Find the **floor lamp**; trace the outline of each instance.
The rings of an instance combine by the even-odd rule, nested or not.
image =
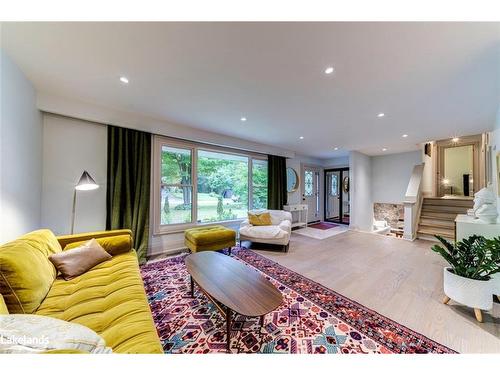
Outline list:
[[[86,170],[81,175],[79,182],[75,185],[74,190],[73,200],[72,213],[71,234],[74,234],[75,214],[77,191],[82,190],[82,191],[89,190],[94,190],[100,187],[99,186]]]

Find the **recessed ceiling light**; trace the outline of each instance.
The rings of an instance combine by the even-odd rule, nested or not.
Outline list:
[[[128,84],[129,82],[128,78],[124,76],[122,76],[121,78],[120,76],[120,81],[125,84]]]
[[[408,137],[408,134],[403,134],[402,137],[404,138]]]
[[[328,75],[333,73],[334,72],[334,68],[330,66],[331,67],[327,67],[324,72],[326,73],[324,74],[328,74]]]
[[[384,152],[387,151],[387,148],[382,148],[383,153]]]
[[[243,122],[247,121],[247,118],[245,117],[241,117],[241,119],[239,119]]]
[[[300,136],[299,139],[301,139],[301,140],[305,138],[302,136]]]
[[[377,116],[378,117],[380,118],[385,116],[385,113],[378,113]]]
[[[452,141],[455,143],[459,142],[459,138],[458,137],[454,137],[453,139],[452,137]]]
[[[340,148],[336,147],[334,149],[335,151],[339,149]]]

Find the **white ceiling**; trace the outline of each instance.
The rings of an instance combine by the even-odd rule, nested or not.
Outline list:
[[[493,127],[500,100],[500,23],[9,23],[3,23],[2,45],[40,91],[72,97],[151,116],[173,122],[292,150],[302,154],[320,158],[328,158],[345,154],[347,150],[356,150],[372,155],[380,154],[383,147],[388,147],[387,153],[412,150],[422,141],[479,133]],[[325,67],[335,66],[335,72],[331,77],[324,74]],[[119,83],[120,75],[129,77],[129,86]],[[378,119],[378,112],[384,112],[386,116]],[[240,122],[242,115],[249,120]]]

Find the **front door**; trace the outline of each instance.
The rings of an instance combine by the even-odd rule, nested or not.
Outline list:
[[[314,167],[304,166],[302,175],[304,181],[302,195],[303,193],[303,203],[308,205],[308,216],[307,221],[310,222],[320,221],[320,191],[319,193],[320,185],[320,168]]]
[[[326,202],[325,211],[325,221],[340,221],[340,217],[341,206],[340,202],[341,198],[341,170],[335,170],[333,171],[325,171],[325,182],[326,186],[325,197]]]
[[[349,168],[335,168],[337,169],[325,170],[325,217],[325,221],[330,221],[343,224],[349,224],[350,218],[349,189]]]

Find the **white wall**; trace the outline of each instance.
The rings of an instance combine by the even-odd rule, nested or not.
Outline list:
[[[70,234],[71,216],[74,187],[84,170],[87,170],[100,186],[98,190],[88,191],[79,191],[77,197],[75,228],[75,233],[105,229],[106,211],[107,150],[107,128],[103,125],[50,114],[43,114],[43,178],[42,201],[42,226],[50,229],[57,234]]]
[[[42,152],[42,133],[41,116],[36,107],[36,95],[33,87],[20,70],[4,52],[0,50],[1,91],[0,164],[0,243],[4,243],[32,230],[38,229],[40,224],[41,200]]]
[[[500,152],[500,105],[497,114],[495,126],[494,130],[490,134],[490,138],[489,143],[492,147],[491,157],[492,167],[492,183],[495,194],[497,194],[497,209],[500,215],[500,196],[499,192],[500,178],[499,174],[500,166],[497,162],[497,156]]]
[[[395,203],[400,204],[403,202],[408,185],[414,166],[422,163],[422,156],[421,151],[412,151],[403,153],[375,156],[371,157],[372,189],[372,201],[375,203]]]
[[[80,119],[98,123],[107,124],[139,130],[156,134],[187,140],[261,153],[277,155],[288,157],[295,157],[295,152],[281,148],[250,141],[244,139],[228,136],[183,125],[176,124],[148,116],[107,107],[94,103],[90,103],[75,99],[49,94],[45,92],[39,92],[37,96],[37,106],[42,111]]]
[[[371,191],[372,187],[372,183],[371,179],[372,175],[371,166],[371,158],[368,156],[359,152],[352,151],[349,158],[350,176],[350,197],[351,201],[350,210],[351,217],[350,228],[355,230],[368,231],[372,231],[373,215],[373,204]]]
[[[349,156],[340,156],[342,157],[337,157],[329,159],[323,162],[324,169],[347,167],[349,166]]]

